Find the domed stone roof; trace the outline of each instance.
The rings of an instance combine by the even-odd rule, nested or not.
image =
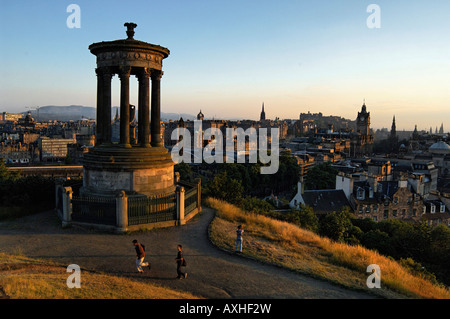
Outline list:
[[[450,146],[446,143],[442,141],[438,141],[440,142],[434,143],[431,147],[430,145],[429,151],[433,153],[450,153]]]

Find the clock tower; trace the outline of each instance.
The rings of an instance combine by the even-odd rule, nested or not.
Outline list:
[[[370,134],[370,112],[367,112],[365,101],[362,107],[361,112],[358,112],[358,115],[356,120],[357,124],[357,132],[361,133],[362,135],[369,136]]]
[[[356,123],[356,132],[352,134],[351,143],[351,152],[354,157],[357,157],[366,155],[370,155],[372,151],[373,139],[370,130],[370,112],[367,112],[365,101],[362,107],[361,112],[358,112]]]

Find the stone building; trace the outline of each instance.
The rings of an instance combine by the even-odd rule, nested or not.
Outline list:
[[[412,192],[408,187],[407,180],[402,179],[398,181],[385,181],[377,182],[373,188],[368,181],[355,182],[351,198],[355,208],[355,216],[359,218],[371,218],[376,221],[380,221],[393,218],[412,221],[417,221],[421,219],[423,211],[424,203],[421,196]]]
[[[68,152],[68,145],[73,144],[77,141],[74,139],[63,139],[55,138],[41,137],[37,140],[40,153],[40,161],[45,162],[63,161],[66,157]]]
[[[301,176],[298,186],[297,194],[293,197],[289,204],[292,209],[298,209],[302,205],[308,206],[312,208],[315,214],[319,217],[334,212],[338,212],[347,207],[353,213],[353,208],[343,189],[315,190],[305,190],[303,179]]]
[[[425,200],[424,205],[423,217],[426,221],[429,226],[444,225],[450,227],[450,212],[449,208],[445,204],[445,202],[441,199],[440,195],[434,197],[430,199]]]

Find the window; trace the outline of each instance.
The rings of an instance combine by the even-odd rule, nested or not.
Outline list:
[[[366,213],[370,213],[370,206],[369,204],[366,208]]]
[[[417,209],[414,208],[412,214],[413,217],[416,217],[417,215]]]
[[[436,206],[433,204],[430,205],[431,211],[431,212],[433,215],[436,211]]]
[[[402,209],[402,216],[405,217],[406,215],[406,209]]]
[[[397,210],[393,210],[393,217],[397,217]]]
[[[394,197],[394,204],[398,204],[398,197]]]
[[[440,212],[443,213],[445,212],[445,206],[442,202],[440,205]]]
[[[360,188],[358,188],[357,193],[357,199],[362,200],[366,199],[365,198],[364,189]]]
[[[384,219],[388,219],[389,217],[389,210],[384,210],[384,211],[383,215]]]
[[[373,212],[377,212],[378,208],[378,205],[374,205],[373,208]]]
[[[375,216],[374,215],[373,219],[376,223],[377,221],[377,217]]]
[[[359,207],[359,213],[362,214],[363,212],[363,207],[361,204]]]

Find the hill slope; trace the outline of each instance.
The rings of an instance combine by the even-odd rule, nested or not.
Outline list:
[[[414,275],[394,261],[375,252],[360,246],[352,246],[334,242],[291,224],[241,210],[235,206],[219,200],[208,198],[205,203],[217,210],[217,217],[210,226],[210,237],[215,245],[229,251],[234,251],[236,225],[243,224],[245,229],[243,254],[252,258],[291,269],[318,278],[325,279],[349,288],[370,292],[385,298],[425,298],[450,299],[450,292],[448,288],[434,285],[425,279]],[[381,270],[381,289],[368,289],[366,283],[370,273],[366,272],[368,266],[374,264],[379,265]]]
[[[0,253],[0,299],[4,298],[21,299],[100,299],[194,299],[198,298],[189,293],[176,291],[168,288],[161,287],[157,285],[137,281],[127,278],[108,275],[81,270],[81,289],[72,288],[68,288],[66,282],[71,273],[66,273],[66,268],[62,266],[45,261],[18,256],[8,255],[4,253]]]

